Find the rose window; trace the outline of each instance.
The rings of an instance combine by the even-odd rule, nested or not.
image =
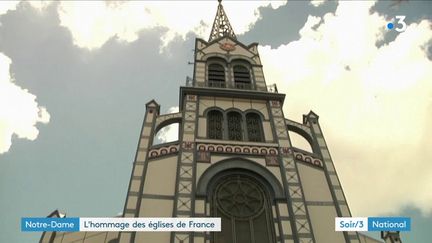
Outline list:
[[[244,177],[236,176],[237,177],[232,177],[221,183],[216,189],[217,201],[221,210],[225,213],[230,216],[243,218],[248,217],[259,214],[263,209],[264,200],[263,193],[262,189],[253,181],[249,179]]]

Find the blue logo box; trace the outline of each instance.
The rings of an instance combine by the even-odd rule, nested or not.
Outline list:
[[[80,222],[79,218],[21,218],[21,231],[28,231],[32,232],[37,231],[62,231],[71,232],[80,230]]]
[[[411,219],[407,217],[368,217],[368,231],[410,231],[411,229]]]

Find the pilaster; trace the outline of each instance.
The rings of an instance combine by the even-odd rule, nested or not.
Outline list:
[[[269,107],[275,133],[280,150],[280,155],[279,159],[281,166],[281,172],[284,179],[284,185],[288,210],[285,209],[283,204],[279,206],[281,211],[282,210],[286,211],[287,217],[281,217],[280,221],[282,225],[282,242],[309,243],[313,243],[315,242],[311,223],[305,203],[304,195],[298,171],[297,165],[294,160],[293,151],[292,151],[284,116],[280,102],[272,99],[269,103]]]
[[[154,124],[159,113],[160,106],[153,100],[146,104],[146,111],[141,131],[132,171],[123,213],[123,217],[139,217],[139,210],[141,203],[142,194],[144,183],[147,164],[148,151],[153,142],[154,132]],[[121,232],[119,238],[119,243],[125,243],[134,242],[136,232]]]
[[[303,123],[311,128],[311,132],[314,139],[316,141],[315,146],[317,147],[316,151],[318,151],[323,159],[323,165],[325,172],[326,177],[333,199],[336,210],[338,217],[351,217],[351,213],[350,211],[338,177],[329,151],[320,126],[318,120],[320,117],[313,112],[311,110],[308,115],[304,115],[303,119]],[[348,232],[344,232],[344,235],[346,242],[360,242],[357,232],[352,231]]]
[[[175,194],[174,210],[173,217],[191,217],[194,213],[194,199],[195,161],[195,143],[197,120],[198,99],[197,95],[191,95],[187,94],[184,98],[183,116],[182,123],[180,130],[180,144],[178,158],[178,165]],[[193,242],[192,233],[188,232],[173,232],[171,235],[171,243],[180,243]]]

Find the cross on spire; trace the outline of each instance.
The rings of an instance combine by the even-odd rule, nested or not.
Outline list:
[[[222,0],[218,0],[219,4],[218,5],[216,16],[213,25],[210,35],[209,40],[209,42],[220,37],[225,36],[229,36],[235,39],[236,39],[236,36],[225,12],[221,3]]]

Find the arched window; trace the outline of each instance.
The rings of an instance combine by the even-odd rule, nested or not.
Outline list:
[[[209,87],[225,87],[225,71],[224,67],[220,64],[213,63],[208,65],[208,83]]]
[[[208,138],[213,139],[222,139],[223,137],[223,116],[222,112],[215,110],[213,110],[208,112],[207,117],[207,124]]]
[[[228,130],[228,139],[231,140],[235,140],[240,141],[243,139],[242,128],[242,116],[238,112],[234,112],[232,111],[227,114]]]
[[[263,133],[262,128],[261,119],[259,115],[255,113],[250,113],[246,114],[246,124],[248,137],[249,141],[257,142],[261,142],[264,140],[263,137]]]
[[[212,216],[221,218],[221,232],[214,232],[214,243],[225,243],[229,242],[244,243],[265,243],[276,242],[272,228],[273,226],[270,199],[268,191],[261,184],[258,180],[251,176],[244,174],[232,174],[220,178],[217,182],[212,194]]]
[[[233,67],[234,77],[235,87],[241,89],[251,89],[251,81],[249,69],[242,65],[236,65]]]

